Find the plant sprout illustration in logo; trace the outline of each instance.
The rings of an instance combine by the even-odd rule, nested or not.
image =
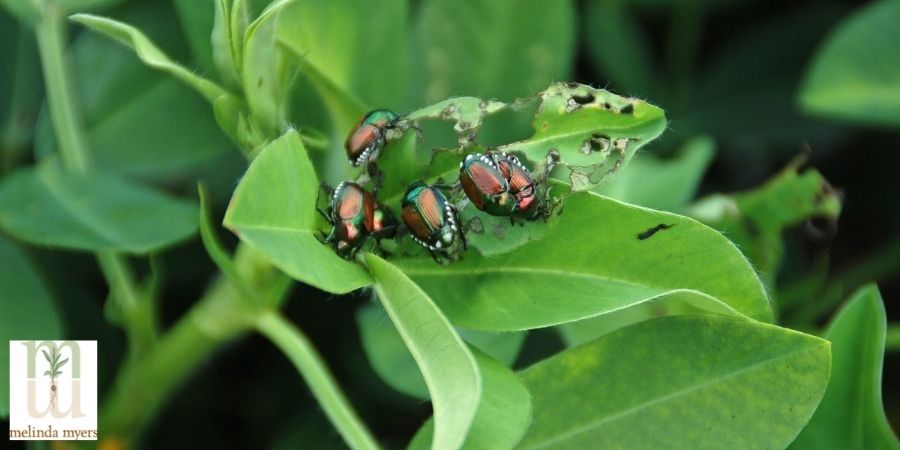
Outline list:
[[[57,404],[58,388],[56,381],[57,377],[62,374],[61,368],[69,361],[69,358],[59,359],[61,355],[59,347],[55,346],[51,348],[52,355],[45,349],[41,349],[45,358],[50,365],[50,369],[44,372],[44,375],[51,377],[50,408],[56,408]]]
[[[77,341],[63,341],[59,344],[53,341],[26,341],[21,344],[27,349],[28,368],[28,405],[31,416],[37,418],[42,417],[48,413],[57,418],[83,416],[80,399],[81,387],[81,350]],[[48,403],[48,407],[42,411],[38,410],[38,402],[37,389],[44,389],[41,380],[49,376]],[[70,400],[67,411],[61,410],[59,399],[60,389],[65,388]],[[40,351],[46,361],[48,369],[43,371],[43,377],[36,376],[40,371],[36,363]],[[64,367],[69,371],[66,378],[71,378],[69,385],[65,386],[58,382]],[[71,359],[63,356],[63,349],[67,349]]]

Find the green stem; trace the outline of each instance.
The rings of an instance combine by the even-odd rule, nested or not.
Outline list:
[[[79,173],[86,173],[89,168],[89,153],[75,100],[76,96],[69,76],[71,72],[65,53],[68,37],[65,12],[58,2],[45,2],[41,18],[36,27],[38,46],[42,64],[52,125],[62,161],[67,169]],[[148,299],[141,300],[131,271],[123,257],[112,252],[97,252],[97,259],[126,321],[129,338],[134,346],[131,351],[139,352],[151,344],[155,334],[155,319],[152,302]]]
[[[101,409],[100,424],[105,439],[124,444],[134,442],[179,385],[195,371],[198,366],[223,344],[252,329],[256,317],[260,314],[258,299],[245,297],[246,290],[238,288],[228,277],[220,276],[196,305],[164,334],[148,352],[122,367]],[[265,292],[267,286],[282,286],[277,281],[283,276],[261,257],[259,253],[242,244],[235,251],[234,265],[241,279],[255,292]]]
[[[887,328],[886,333],[886,341],[885,348],[887,352],[896,352],[900,351],[900,324],[894,323],[890,323]]]
[[[45,2],[43,16],[36,27],[36,31],[46,88],[48,105],[57,144],[63,161],[70,170],[85,172],[89,166],[89,154],[86,147],[76,108],[67,62],[65,58],[65,50],[67,39],[67,30],[64,12],[57,2]]]
[[[156,414],[177,386],[220,345],[251,329],[253,312],[248,310],[246,301],[240,297],[238,290],[225,278],[220,278],[203,298],[160,339],[151,351],[132,364],[126,364],[119,374],[101,410],[100,420],[104,438],[125,442],[132,442]]]
[[[111,251],[102,251],[95,254],[103,274],[106,279],[123,319],[123,324],[129,339],[129,351],[133,357],[139,356],[153,345],[158,335],[156,318],[155,303],[151,297],[142,295],[136,287],[136,282],[132,271],[124,257]]]
[[[325,364],[305,335],[278,313],[272,312],[261,316],[257,323],[257,329],[274,343],[281,351],[287,355],[305,380],[326,414],[350,447],[356,449],[378,449],[378,445],[360,419],[356,414],[328,370]]]

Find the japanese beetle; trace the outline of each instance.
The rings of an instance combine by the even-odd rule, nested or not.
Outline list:
[[[376,109],[365,114],[351,131],[345,142],[345,149],[349,160],[354,167],[362,164],[376,161],[386,141],[388,130],[398,128],[399,115],[387,109]]]
[[[501,173],[507,181],[509,188],[509,193],[516,198],[517,212],[527,212],[537,197],[537,186],[541,180],[535,180],[527,168],[520,162],[518,158],[510,154],[502,152],[495,152],[491,155]]]
[[[477,208],[495,216],[509,216],[515,214],[518,209],[517,201],[511,194],[507,175],[503,173],[491,154],[471,153],[460,164],[459,181],[466,195]]]
[[[531,219],[546,215],[547,212],[543,201],[540,197],[538,188],[544,178],[535,179],[527,168],[513,155],[503,152],[491,151],[486,154],[474,153],[468,155],[460,165],[459,181],[468,198],[477,208],[495,216],[524,217]],[[535,203],[539,203],[539,207],[531,207]]]
[[[324,239],[326,243],[331,243],[338,254],[347,259],[351,258],[371,233],[376,230],[374,221],[376,205],[375,197],[356,183],[344,180],[332,192],[329,198],[329,205],[327,211],[318,210],[332,226],[330,233]]]
[[[429,250],[436,262],[442,263],[437,256],[453,261],[461,251],[467,249],[467,243],[459,221],[458,213],[456,209],[439,189],[433,186],[429,186],[420,180],[409,185],[403,197],[401,208],[401,215],[404,222],[414,240]]]

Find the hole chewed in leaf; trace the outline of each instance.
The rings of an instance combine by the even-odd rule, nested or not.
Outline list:
[[[524,217],[492,216],[470,205],[459,205],[460,217],[471,233],[471,244],[484,256],[502,253],[530,241],[541,238],[555,221],[569,194],[592,189],[605,182],[627,165],[639,147],[656,138],[665,128],[666,120],[662,110],[641,100],[619,96],[602,89],[576,83],[554,83],[541,93],[508,103],[471,97],[451,98],[409,113],[402,119],[423,126],[428,140],[416,144],[432,154],[425,173],[416,175],[431,184],[441,178],[454,184],[465,156],[474,153],[510,154],[518,160],[534,180],[535,203],[543,213]],[[530,137],[512,142],[488,142],[490,137],[480,138],[480,130],[508,124],[507,116],[521,116],[526,107],[532,116]],[[447,139],[455,135],[455,143],[431,140],[432,129],[437,121],[453,122],[452,133],[445,127]],[[562,181],[557,188],[549,189],[554,181]],[[457,198],[450,201],[456,203],[463,199]]]
[[[499,147],[498,151],[518,150],[535,163],[535,172],[541,172],[546,164],[545,158],[549,149],[556,149],[561,173],[553,174],[556,179],[568,179],[574,191],[589,190],[606,181],[629,162],[638,148],[657,137],[664,130],[666,121],[662,110],[641,100],[619,96],[605,90],[575,83],[558,83],[552,85],[538,96],[540,103],[532,123],[535,131],[531,138]]]
[[[449,99],[415,111],[407,115],[404,119],[412,121],[426,119],[435,119],[455,122],[454,129],[458,136],[460,146],[465,147],[475,142],[478,131],[482,124],[485,115],[496,113],[508,107],[506,103],[490,100],[484,100],[474,97],[459,97]]]

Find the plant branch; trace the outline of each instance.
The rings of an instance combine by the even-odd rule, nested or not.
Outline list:
[[[122,367],[101,410],[100,422],[106,438],[113,442],[133,442],[156,415],[175,390],[221,345],[252,329],[256,318],[260,313],[258,295],[247,299],[245,291],[266,292],[266,286],[273,286],[281,296],[286,294],[289,283],[281,282],[282,275],[256,252],[240,243],[235,251],[234,265],[238,277],[247,284],[242,288],[237,287],[229,277],[220,275],[200,300],[159,339],[154,347],[140,358]]]
[[[257,322],[257,329],[274,343],[281,351],[285,353],[308,384],[313,394],[333,424],[350,447],[356,449],[375,449],[379,448],[375,440],[350,405],[319,355],[306,336],[297,328],[278,313],[272,312],[261,316]]]
[[[67,170],[85,174],[90,168],[90,158],[76,103],[76,97],[70,77],[70,69],[65,52],[68,34],[65,12],[58,2],[45,2],[41,18],[36,27],[38,46],[42,64],[49,108],[55,137],[62,161]],[[100,267],[123,314],[133,351],[138,353],[151,344],[155,336],[155,317],[152,302],[140,296],[131,270],[122,256],[111,251],[96,253]]]
[[[96,252],[96,256],[99,265],[123,318],[123,325],[128,335],[130,351],[133,357],[141,354],[153,345],[157,338],[158,331],[156,319],[155,302],[149,295],[144,295],[139,291],[132,271],[124,257],[114,252],[108,251]]]
[[[101,410],[100,423],[105,436],[109,439],[132,442],[156,414],[177,386],[220,345],[251,329],[253,312],[248,310],[239,292],[227,278],[221,277],[211,288],[206,295],[159,340],[154,348],[132,364],[123,366]]]
[[[89,156],[78,115],[65,53],[67,38],[67,29],[64,12],[58,2],[45,2],[43,16],[36,27],[36,31],[47,94],[47,99],[54,133],[61,157],[66,167],[77,172],[86,172],[90,165]]]

